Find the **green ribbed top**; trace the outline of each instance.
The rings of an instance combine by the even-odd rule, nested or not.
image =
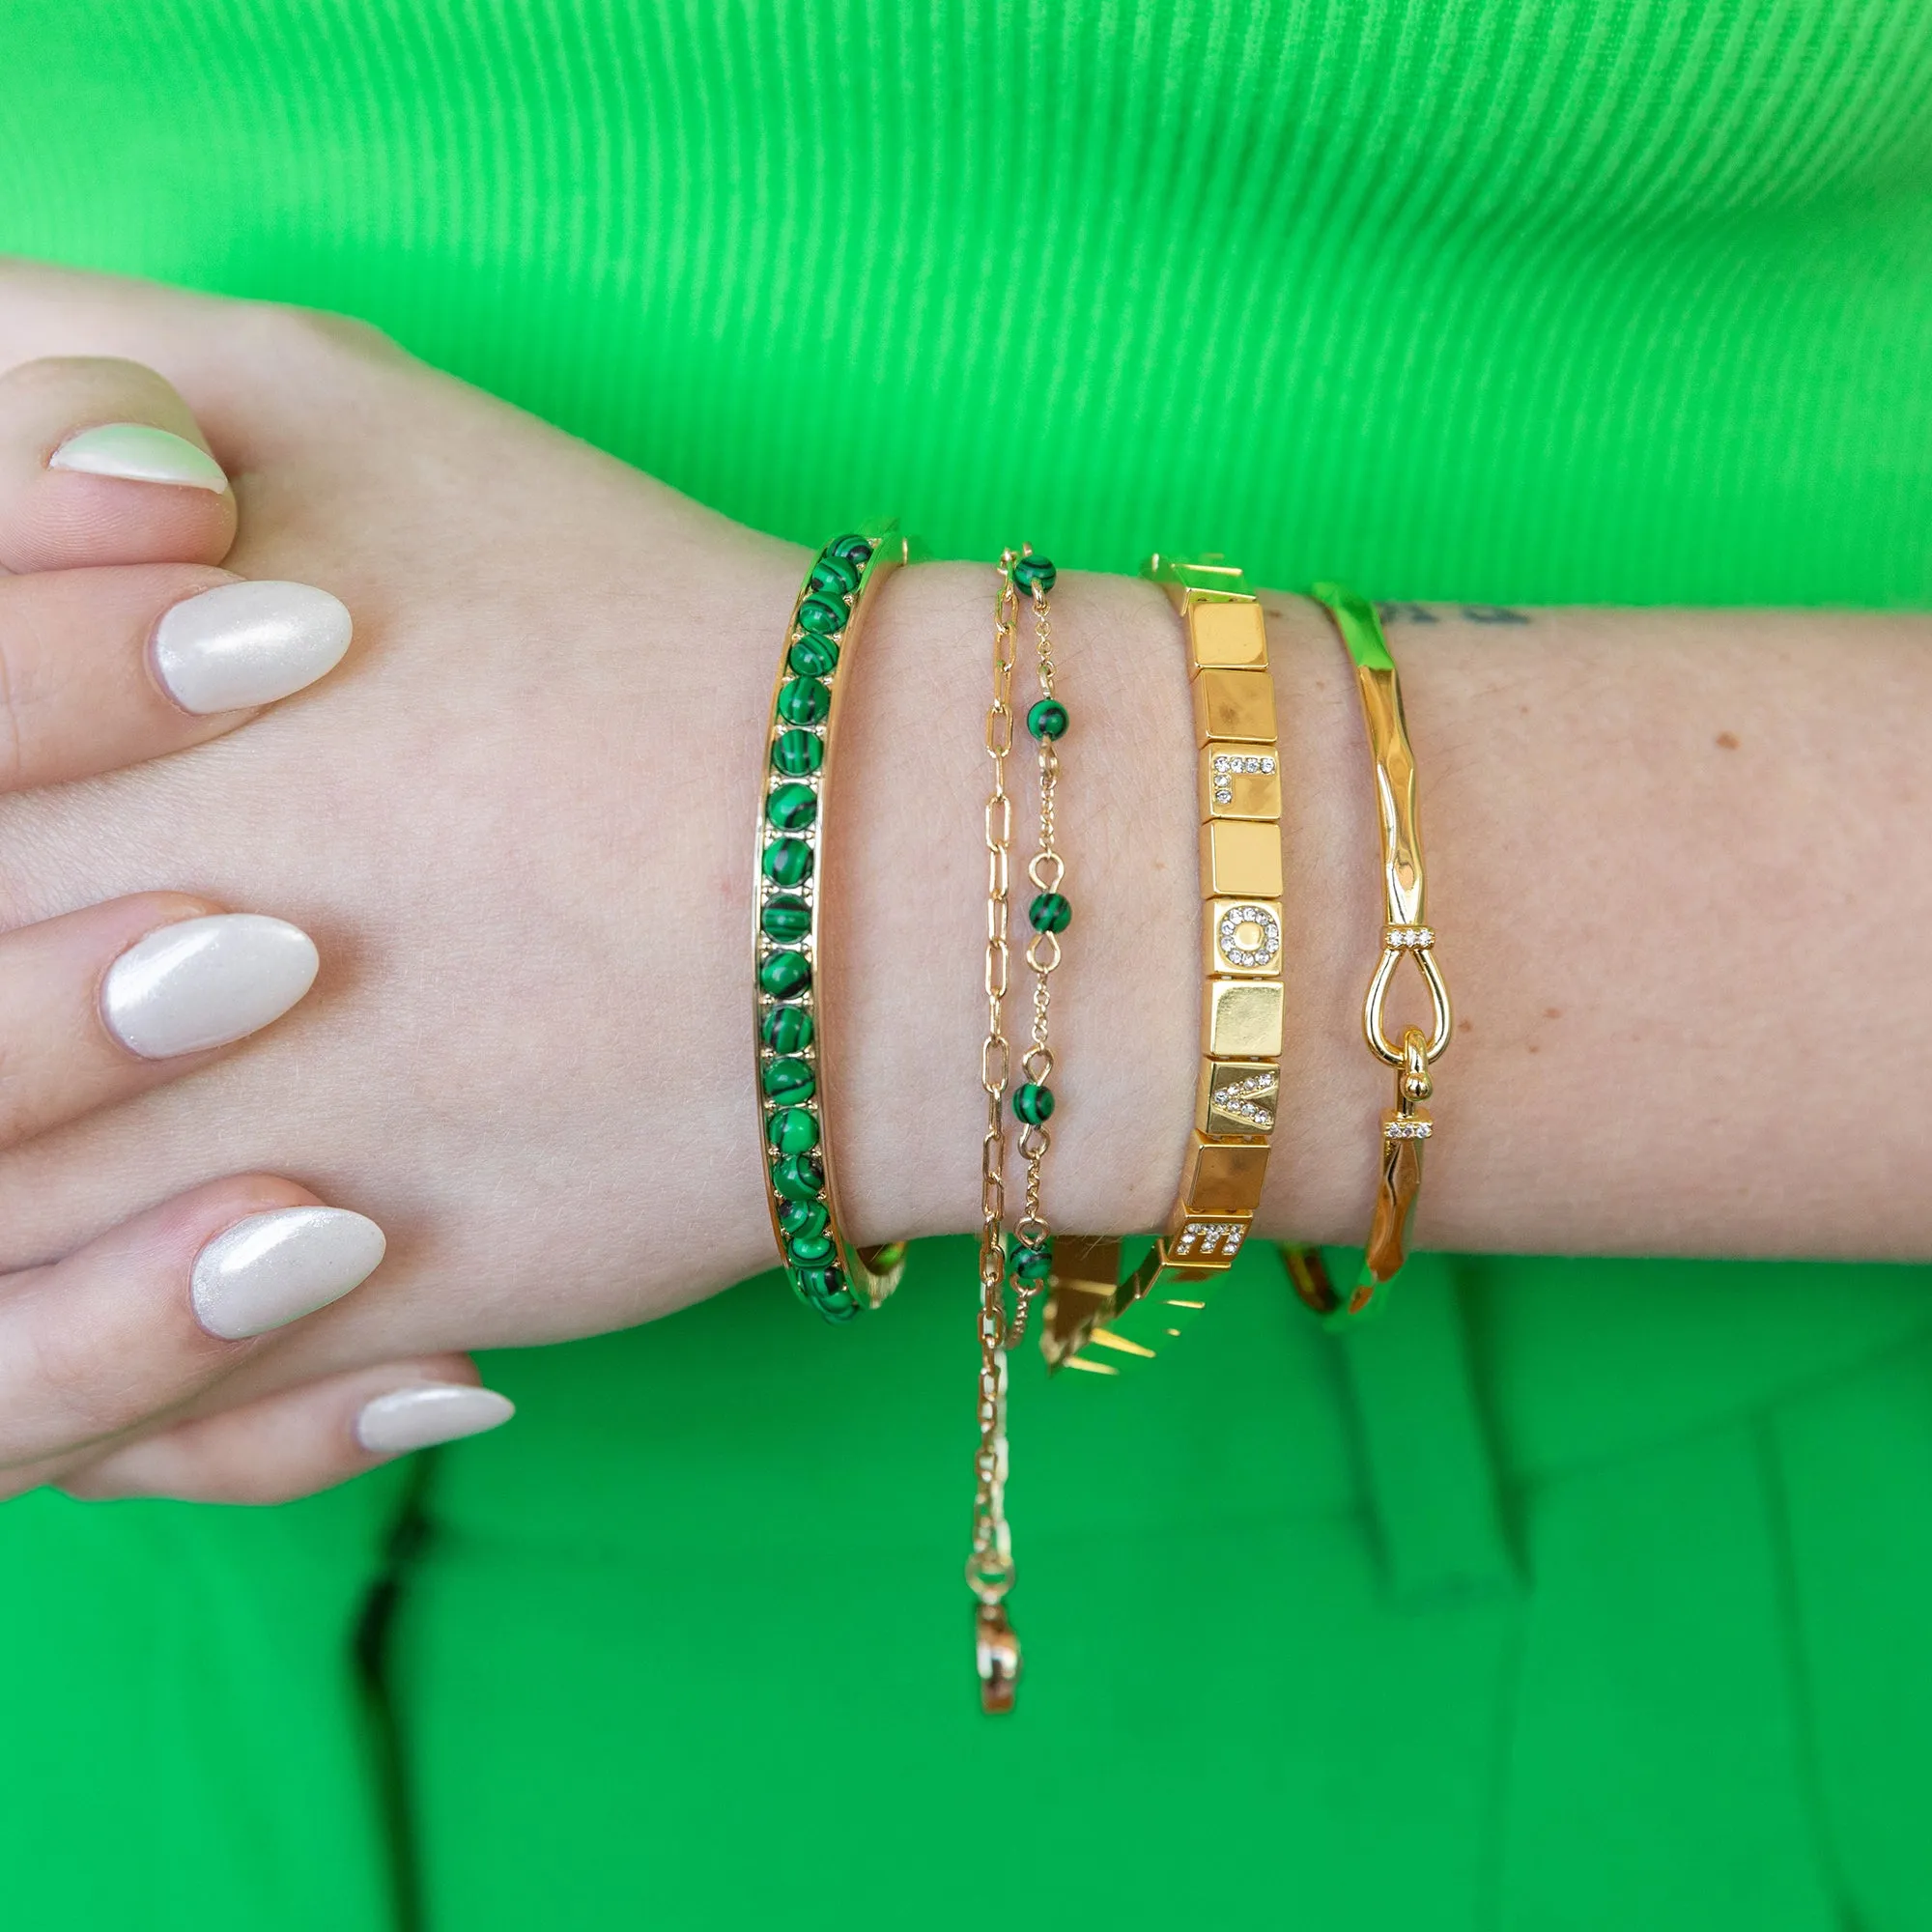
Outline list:
[[[520,1419],[438,1463],[385,1653],[395,1770],[370,1740],[351,1642],[399,1502],[400,1471],[277,1513],[19,1503],[1,1513],[0,1859],[21,1924],[217,1932],[610,1927],[1127,1932],[1280,1925],[1362,1932],[1902,1932],[1924,1925],[1932,1605],[1932,1281],[1924,1271],[1422,1259],[1386,1321],[1339,1343],[1304,1321],[1264,1252],[1246,1256],[1182,1350],[1110,1399],[1015,1375],[1017,1615],[1032,1657],[1017,1719],[989,1728],[974,1708],[960,1581],[971,1448],[973,1256],[942,1243],[863,1332],[822,1335],[771,1279],[635,1334],[490,1361]],[[1065,565],[1132,568],[1149,549],[1223,551],[1280,587],[1337,578],[1389,598],[1932,606],[1932,8],[1893,0],[13,0],[0,14],[0,247],[346,311],[740,518],[807,542],[889,508],[948,554],[984,557],[1023,528]]]
[[[1275,584],[1333,575],[1395,596],[1632,601],[1932,603],[1925,509],[1932,415],[1922,347],[1932,321],[1932,15],[1896,0],[1240,0],[1162,7],[761,0],[469,5],[440,0],[151,0],[109,20],[58,0],[14,0],[0,32],[12,108],[0,117],[0,243],[22,250],[343,309],[751,523],[811,541],[865,503],[891,503],[944,551],[986,554],[1014,527],[1047,530],[1065,563],[1130,568],[1149,546],[1222,549]]]

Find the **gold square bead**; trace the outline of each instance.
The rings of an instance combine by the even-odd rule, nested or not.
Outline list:
[[[1211,817],[1279,821],[1281,814],[1281,785],[1278,755],[1273,748],[1211,739],[1200,752],[1200,815],[1204,821]]]
[[[1215,820],[1203,825],[1200,837],[1200,870],[1203,897],[1281,898],[1283,889],[1281,839],[1278,825],[1267,821]]]
[[[1279,977],[1282,972],[1282,907],[1280,901],[1265,899],[1209,898],[1203,907],[1203,976]],[[1231,945],[1241,954],[1237,959],[1228,952]]]
[[[1220,1137],[1242,1136],[1257,1138],[1271,1134],[1275,1123],[1279,1085],[1278,1066],[1268,1060],[1249,1061],[1211,1061],[1203,1063],[1198,1083],[1195,1128],[1206,1135]]]
[[[1271,675],[1263,669],[1209,668],[1196,672],[1191,681],[1198,746],[1219,738],[1273,747],[1277,733]]]
[[[1251,1232],[1252,1215],[1240,1212],[1191,1213],[1178,1208],[1160,1236],[1159,1251],[1163,1268],[1184,1269],[1197,1280],[1210,1271],[1221,1272],[1230,1267]]]
[[[1190,596],[1186,619],[1192,666],[1199,671],[1211,668],[1236,668],[1265,670],[1267,664],[1264,619],[1259,604],[1252,601],[1225,601]]]
[[[1190,1134],[1175,1213],[1179,1216],[1252,1214],[1260,1205],[1269,1151],[1267,1145],[1254,1142],[1225,1144],[1213,1142],[1195,1132]]]
[[[1283,988],[1279,980],[1209,980],[1205,985],[1203,1027],[1207,1053],[1216,1059],[1278,1060],[1282,1051],[1284,1004]]]

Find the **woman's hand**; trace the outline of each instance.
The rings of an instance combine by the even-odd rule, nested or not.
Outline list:
[[[755,766],[761,684],[743,644],[777,638],[796,572],[791,552],[738,531],[610,460],[401,356],[371,331],[311,316],[21,267],[0,274],[0,531],[11,577],[0,582],[14,796],[0,803],[0,1007],[7,1014],[0,1122],[0,1481],[255,1497],[299,1492],[360,1468],[458,1418],[459,1395],[369,1410],[372,1398],[472,1378],[452,1348],[571,1336],[633,1321],[761,1265],[755,1141],[735,1110],[682,1106],[670,1096],[743,1084],[747,1057],[735,983],[743,950],[741,794]],[[239,1220],[320,1206],[390,1241],[382,1275],[321,1316],[308,1311],[363,1278],[382,1248],[305,1264],[277,1305],[296,1329],[211,1331],[211,1245]],[[298,1018],[220,1067],[214,1039],[259,1028],[305,991],[321,951],[316,994]],[[207,744],[332,666],[354,610],[356,648],[331,679],[248,733]],[[290,922],[199,923],[227,905],[271,906]],[[204,750],[83,784],[56,782],[200,744]],[[717,1237],[721,1179],[752,1208]]]

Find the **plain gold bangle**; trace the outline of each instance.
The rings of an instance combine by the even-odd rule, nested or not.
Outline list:
[[[1426,877],[1418,810],[1416,769],[1404,716],[1398,673],[1374,605],[1343,584],[1317,583],[1311,594],[1328,611],[1353,666],[1376,777],[1385,907],[1380,956],[1365,997],[1361,1023],[1367,1045],[1396,1075],[1395,1104],[1382,1115],[1378,1188],[1362,1266],[1347,1296],[1333,1288],[1318,1249],[1283,1246],[1283,1259],[1297,1294],[1321,1315],[1353,1316],[1365,1312],[1403,1266],[1422,1176],[1424,1147],[1435,1127],[1423,1104],[1433,1095],[1432,1067],[1451,1043],[1453,1021],[1450,998],[1434,954],[1435,933],[1426,915]],[[1399,1043],[1389,1039],[1384,1010],[1390,985],[1405,957],[1415,961],[1431,1004],[1431,1028],[1406,1027]]]
[[[1198,762],[1203,981],[1202,1046],[1195,1113],[1175,1206],[1145,1260],[1122,1279],[1120,1237],[1057,1237],[1040,1345],[1050,1366],[1110,1376],[1153,1357],[1205,1304],[1207,1287],[1230,1266],[1245,1242],[1261,1200],[1275,1121],[1283,1034],[1281,775],[1274,696],[1262,608],[1237,568],[1214,557],[1184,560],[1154,556],[1142,573],[1165,588],[1185,631]]]

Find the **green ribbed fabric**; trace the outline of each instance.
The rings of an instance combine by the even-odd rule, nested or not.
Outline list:
[[[1017,1387],[1020,1617],[1033,1661],[1017,1719],[989,1728],[973,1706],[958,1572],[970,1439],[971,1253],[941,1243],[879,1321],[821,1335],[768,1279],[639,1333],[489,1363],[520,1421],[441,1460],[389,1651],[402,1798],[392,1808],[350,1659],[359,1605],[384,1565],[392,1478],[266,1517],[33,1499],[0,1514],[10,1674],[0,1841],[20,1923],[210,1932],[277,1927],[1017,1928],[1292,1925],[1520,1932],[1924,1932],[1932,1726],[1918,1653],[1932,1611],[1932,1279],[1925,1271],[1445,1259],[1376,1331],[1338,1341],[1307,1323],[1256,1252],[1162,1372],[1120,1389]],[[147,0],[138,8],[15,0],[0,15],[0,247],[347,312],[743,519],[806,541],[889,506],[946,553],[983,556],[1023,526],[1066,565],[1130,568],[1149,548],[1224,550],[1277,585],[1339,577],[1392,597],[1932,606],[1932,11],[1896,0]]]

